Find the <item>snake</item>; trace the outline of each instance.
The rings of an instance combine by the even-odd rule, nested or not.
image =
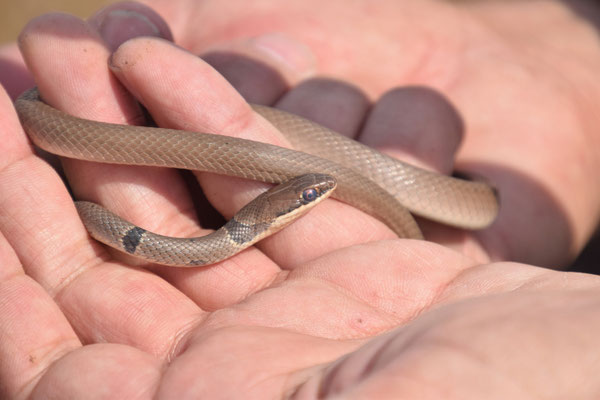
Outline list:
[[[366,212],[384,223],[401,238],[423,239],[422,233],[413,215],[458,228],[474,230],[488,227],[496,218],[499,206],[496,190],[485,182],[462,179],[433,172],[405,163],[302,117],[275,108],[251,104],[253,110],[279,130],[291,144],[291,148],[211,133],[203,133],[155,127],[124,125],[81,119],[58,110],[43,101],[36,87],[23,93],[15,102],[15,108],[25,132],[34,144],[45,151],[64,157],[105,163],[165,167],[202,171],[277,184],[246,205],[219,229],[205,236],[186,238],[163,236],[144,229],[125,220],[98,204],[77,200],[75,204],[81,219],[91,237],[109,246],[152,263],[181,267],[210,265],[228,258],[283,228],[330,196]]]

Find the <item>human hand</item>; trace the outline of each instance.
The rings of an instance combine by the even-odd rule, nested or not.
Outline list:
[[[383,338],[348,357],[337,369],[329,362],[352,351],[374,335],[385,332],[436,305],[449,315],[447,320],[436,314],[412,325],[416,332],[434,328],[433,342],[439,341],[438,331],[474,345],[453,355],[461,361],[470,348],[496,350],[494,361],[525,338],[539,344],[530,334],[553,321],[567,330],[574,322],[554,318],[557,310],[578,320],[583,333],[595,328],[591,293],[579,289],[595,287],[595,277],[559,274],[512,264],[476,268],[474,262],[433,244],[392,239],[335,251],[339,239],[333,231],[331,242],[319,240],[311,255],[277,252],[288,240],[275,237],[263,247],[265,254],[254,249],[212,268],[189,270],[152,268],[160,276],[123,266],[90,242],[57,175],[32,154],[13,114],[0,117],[7,126],[2,144],[3,175],[0,179],[0,226],[11,246],[2,241],[4,272],[0,329],[3,378],[7,393],[29,393],[33,386],[43,397],[51,389],[61,393],[86,393],[99,382],[112,394],[153,393],[157,386],[170,395],[186,389],[188,394],[223,395],[225,389],[243,393],[245,386],[261,397],[304,389],[324,378],[323,393],[365,381],[360,376],[346,381],[344,373],[357,374],[373,359],[373,347],[383,346],[376,356],[385,355],[396,361],[394,343]],[[250,114],[232,90],[202,62],[161,41],[140,38],[123,46],[112,58],[113,69],[130,90],[140,97],[162,124],[217,129],[276,136]],[[57,107],[91,118],[136,121],[140,111],[105,69],[106,50],[91,29],[77,22],[56,17],[32,23],[21,42],[45,98]],[[198,231],[184,185],[166,171],[87,165],[83,175],[81,164],[67,162],[65,166],[75,192],[125,210],[122,214],[144,220],[144,214],[176,215],[167,230],[192,233]],[[522,304],[541,306],[540,325],[508,335],[505,347],[482,344],[464,335],[464,325],[453,323],[458,315],[469,315],[463,322],[480,322],[494,333],[499,326],[521,326],[522,319],[531,320]],[[294,228],[292,238],[313,239],[311,227],[341,220],[360,221],[357,227],[342,230],[359,236],[368,220],[343,205],[330,202]],[[443,308],[446,302],[485,293],[510,291],[515,287],[542,287],[538,303],[528,294],[488,299],[474,299],[473,307]],[[549,348],[570,356],[580,357],[559,337],[539,348],[541,358]],[[377,388],[393,393],[401,370],[377,369],[386,385]],[[518,378],[527,378],[540,361],[531,357],[523,370],[511,369]],[[514,305],[500,325],[491,323],[497,320],[498,302]],[[385,229],[373,222],[373,240],[386,238]],[[425,357],[422,366],[408,380],[432,370]],[[427,340],[403,348],[420,353],[420,346],[431,349]],[[584,334],[576,350],[591,356]],[[152,88],[145,84],[151,72],[162,76]],[[211,105],[215,99],[231,104],[231,110]],[[290,272],[282,271],[278,261],[292,263]],[[547,296],[564,302],[544,307]],[[415,337],[407,330],[397,332],[399,339]],[[166,60],[172,74],[162,73],[160,63]],[[228,124],[241,119],[244,130]],[[458,366],[456,371],[469,371],[470,363]],[[22,275],[15,252],[29,277]],[[465,388],[464,381],[456,379],[456,388]],[[91,82],[82,81],[87,75],[97,78]],[[438,374],[448,381],[446,368]],[[188,100],[200,117],[189,111]],[[333,369],[317,371],[324,363]],[[417,393],[430,387],[409,388]],[[201,94],[198,85],[211,87]],[[79,340],[86,344],[110,343],[81,347]],[[164,372],[164,360],[173,360]],[[89,381],[74,379],[81,374]],[[47,328],[40,336],[39,325]],[[208,191],[220,192],[217,185]]]
[[[599,193],[595,185],[589,185],[597,170],[595,105],[597,49],[586,25],[558,1],[530,6],[525,3],[465,2],[447,4],[439,2],[391,3],[368,9],[371,17],[364,20],[362,3],[331,5],[314,14],[312,2],[288,3],[283,10],[276,1],[254,1],[255,7],[234,7],[223,13],[218,2],[148,1],[172,23],[177,42],[197,54],[203,54],[247,99],[274,104],[288,83],[245,62],[214,58],[215,49],[250,55],[254,59],[267,62],[292,83],[321,74],[343,80],[356,88],[318,80],[287,93],[278,105],[355,136],[370,104],[356,87],[373,99],[392,89],[381,101],[391,128],[360,132],[361,141],[442,172],[451,172],[462,125],[453,110],[427,94],[419,97],[411,90],[392,90],[399,85],[423,84],[441,91],[457,106],[466,128],[462,147],[456,156],[456,169],[471,175],[486,177],[499,188],[502,210],[495,226],[474,236],[457,237],[457,233],[428,229],[428,237],[481,259],[512,259],[543,265],[565,265],[585,242],[597,223]],[[141,18],[130,18],[121,11],[132,9],[154,23],[155,34],[165,36],[168,29],[156,15],[133,3],[112,5],[95,17],[96,25],[114,47],[135,33]],[[259,43],[249,37],[279,30],[309,46],[309,51],[268,38]],[[583,0],[577,4],[581,12],[598,6]],[[549,30],[562,38],[558,47],[552,36],[540,34]],[[266,49],[284,61],[276,63],[262,51]],[[303,29],[306,14],[312,22],[311,29]],[[565,22],[557,33],[554,16]],[[335,106],[348,111],[339,118]],[[344,9],[344,19],[334,14]],[[537,25],[530,24],[533,13]],[[582,85],[586,91],[572,89]],[[520,17],[529,21],[521,25]],[[402,48],[401,52],[387,51]]]
[[[481,265],[450,250],[424,241],[389,240],[354,246],[328,253],[288,272],[262,269],[257,261],[253,266],[257,271],[240,269],[252,259],[247,256],[209,269],[186,270],[184,280],[163,273],[156,275],[109,260],[88,238],[71,203],[70,197],[53,169],[33,154],[3,92],[0,102],[2,166],[0,170],[0,229],[10,240],[0,234],[0,392],[2,398],[274,398],[412,398],[428,399],[503,398],[596,398],[598,303],[598,276],[550,271],[513,263]],[[211,269],[219,279],[209,279]]]
[[[483,265],[433,243],[421,241],[384,240],[333,251],[286,272],[278,269],[254,249],[215,267],[190,270],[157,270],[157,275],[113,261],[89,239],[76,214],[69,196],[56,172],[33,153],[4,92],[0,98],[0,152],[0,232],[0,254],[0,398],[281,398],[419,398],[423,399],[503,398],[596,398],[598,303],[598,276],[550,271],[513,263]]]
[[[264,40],[257,45],[275,52],[283,61],[279,67],[285,77],[290,72],[282,64],[302,72],[296,79],[323,76],[338,79],[361,90],[371,101],[400,86],[425,85],[440,91],[456,106],[465,128],[462,146],[456,155],[455,168],[468,174],[485,177],[499,188],[502,209],[497,223],[490,229],[475,235],[475,240],[492,259],[511,259],[542,265],[565,265],[581,248],[598,223],[600,189],[593,184],[598,168],[598,122],[595,110],[599,91],[596,76],[600,66],[600,54],[594,28],[575,13],[571,7],[593,18],[598,6],[591,1],[530,3],[524,2],[379,2],[376,7],[369,2],[344,2],[294,1],[284,3],[266,0],[234,3],[205,2],[147,0],[149,4],[166,18],[173,30],[176,42],[193,53],[203,55],[216,49],[237,52],[255,37],[274,32],[282,32],[308,47],[316,59],[313,65],[296,50],[277,43],[270,45]],[[302,87],[285,93],[275,90],[255,100],[273,103],[320,121],[393,154],[446,152],[442,163],[430,162],[425,165],[447,172],[452,168],[455,135],[460,134],[460,126],[447,112],[447,108],[417,107],[414,98],[396,90],[383,97],[386,107],[398,113],[389,118],[392,127],[377,133],[361,131],[360,123],[368,113],[369,103],[354,90],[334,89],[327,83]],[[256,90],[263,77],[247,65],[215,62],[209,59],[247,97]],[[478,253],[470,239],[460,241],[454,233],[448,238],[433,237],[470,255]],[[401,136],[403,131],[426,135],[427,140],[412,142]],[[429,149],[423,142],[438,136],[442,138],[439,148]],[[269,58],[253,50],[251,57],[274,65]],[[356,113],[351,120],[336,113],[339,108]],[[247,45],[241,52],[248,55]]]

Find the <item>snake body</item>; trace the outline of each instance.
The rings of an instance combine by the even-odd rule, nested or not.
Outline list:
[[[316,174],[335,178],[338,186],[332,196],[379,218],[401,237],[421,239],[423,235],[409,211],[426,218],[465,229],[481,229],[491,224],[497,215],[498,204],[494,190],[485,183],[462,180],[427,171],[401,162],[298,116],[264,106],[253,106],[254,110],[280,130],[296,150],[226,136],[167,129],[112,124],[76,118],[53,108],[42,101],[36,89],[24,93],[14,104],[24,129],[34,144],[47,151],[66,157],[108,163],[169,167],[204,171],[279,184],[301,175]],[[144,249],[160,248],[161,258],[151,251],[141,251],[142,246],[137,245],[133,254],[151,261],[169,265],[201,265],[213,263],[223,258],[217,254],[229,256],[242,249],[229,227],[222,232],[227,241],[211,238],[203,240],[168,238],[152,234],[123,220],[99,206],[83,203],[77,206],[87,229],[95,238],[130,253],[123,241],[128,241],[126,233],[136,228],[145,239]],[[276,230],[270,228],[256,235],[258,241]],[[265,221],[245,219],[244,225],[258,224]],[[123,221],[118,223],[107,223],[107,215],[111,215],[111,221]],[[188,243],[183,256],[181,243]],[[224,245],[228,247],[225,251],[219,249]]]
[[[308,211],[317,204],[331,195],[336,186],[336,180],[329,175],[317,174],[306,174],[294,178],[270,189],[260,195],[237,212],[234,217],[218,230],[205,236],[190,238],[175,238],[156,234],[134,225],[122,219],[103,207],[91,202],[77,201],[76,206],[81,218],[92,237],[110,246],[159,264],[177,266],[199,266],[211,264],[228,258],[268,236],[280,230]]]

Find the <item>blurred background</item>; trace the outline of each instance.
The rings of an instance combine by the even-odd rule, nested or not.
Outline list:
[[[14,41],[22,28],[28,20],[38,15],[49,12],[58,11],[64,12],[76,15],[83,18],[87,17],[104,5],[115,2],[115,0],[0,0],[0,44]]]

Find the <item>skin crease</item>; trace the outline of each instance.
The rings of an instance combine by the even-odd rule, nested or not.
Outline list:
[[[86,236],[62,182],[49,166],[34,156],[5,94],[0,102],[0,233],[0,397],[13,398],[147,398],[151,397],[276,398],[598,398],[597,372],[598,278],[505,262],[485,264],[433,243],[393,239],[383,226],[341,203],[325,202],[289,232],[299,250],[287,248],[290,238],[280,234],[264,245],[211,268],[189,271],[152,267],[149,271],[124,266]],[[348,80],[372,98],[401,84],[423,83],[428,75],[432,87],[452,86],[445,94],[460,108],[466,129],[457,164],[471,165],[502,159],[506,168],[515,166],[498,143],[476,138],[475,131],[498,137],[492,115],[498,110],[504,141],[514,142],[506,125],[544,123],[562,133],[550,135],[550,144],[561,145],[569,179],[562,185],[540,175],[548,165],[539,149],[521,162],[523,170],[554,196],[568,218],[573,238],[545,237],[552,243],[532,247],[528,256],[547,263],[561,263],[592,228],[597,187],[580,187],[579,176],[593,177],[594,145],[581,145],[598,122],[590,114],[597,94],[592,79],[599,52],[590,27],[558,3],[485,3],[393,2],[368,10],[362,1],[340,8],[338,3],[290,3],[289,7],[310,10],[323,7],[308,38],[295,37],[292,23],[287,37],[226,41],[275,29],[266,22],[289,25],[280,19],[292,11],[264,3],[264,19],[242,18],[242,7],[218,13],[221,2],[203,1],[202,6],[154,4],[168,21],[179,44],[192,50],[191,54],[160,39],[141,38],[124,43],[112,57],[97,32],[103,14],[92,17],[90,24],[62,15],[48,15],[30,22],[20,37],[20,49],[47,102],[68,112],[88,118],[124,123],[140,122],[140,110],[121,84],[143,102],[160,125],[224,132],[278,143],[277,133],[250,112],[240,96],[211,68],[193,55],[215,45],[260,57],[293,83],[318,73]],[[185,185],[173,171],[94,165],[69,161],[63,164],[75,195],[99,201],[136,222],[146,221],[170,235],[199,233]],[[345,66],[317,45],[320,36],[336,41],[335,29],[317,23],[336,11],[348,21],[361,20],[365,11],[378,20],[379,36],[360,39],[379,43],[391,25],[404,26],[406,52],[419,52],[421,35],[411,21],[427,15],[421,29],[442,29],[437,37],[457,46],[440,46],[415,69],[408,56],[396,61],[393,80],[387,88],[385,68],[372,82],[364,68]],[[217,205],[228,215],[260,186],[200,175],[209,197],[224,200]],[[463,60],[450,79],[428,69],[435,57]],[[289,97],[285,107],[301,106],[302,95],[276,83],[264,90]],[[363,139],[376,145],[387,122],[383,111]],[[484,235],[457,245],[484,260],[475,243],[494,243]],[[336,92],[352,96],[347,110],[365,109],[364,99],[346,87]],[[450,154],[423,164],[442,170],[456,145],[452,139],[443,145]],[[199,48],[190,48],[194,36],[184,32],[201,24],[213,36],[196,38]],[[549,232],[554,217],[541,200],[539,214]],[[148,26],[134,32],[169,37],[166,28]],[[151,11],[127,4],[155,23],[162,25]],[[474,156],[471,152],[496,146],[497,155]],[[524,43],[527,29],[549,33]],[[405,99],[396,92],[381,102],[405,104]],[[539,236],[517,225],[518,237]],[[559,49],[547,50],[553,36],[573,39],[552,43]],[[276,56],[264,50],[265,43],[280,49]],[[583,81],[588,89],[585,94],[572,88]],[[480,74],[505,77],[505,85]],[[509,110],[520,99],[528,109]],[[101,29],[106,40],[123,40]],[[535,23],[518,23],[533,14]],[[222,69],[240,69],[233,61]],[[528,76],[536,76],[536,86],[530,86]],[[554,68],[536,70],[550,61]],[[494,54],[493,63],[481,55]],[[587,211],[585,222],[576,215]],[[499,253],[509,259],[520,255]]]

